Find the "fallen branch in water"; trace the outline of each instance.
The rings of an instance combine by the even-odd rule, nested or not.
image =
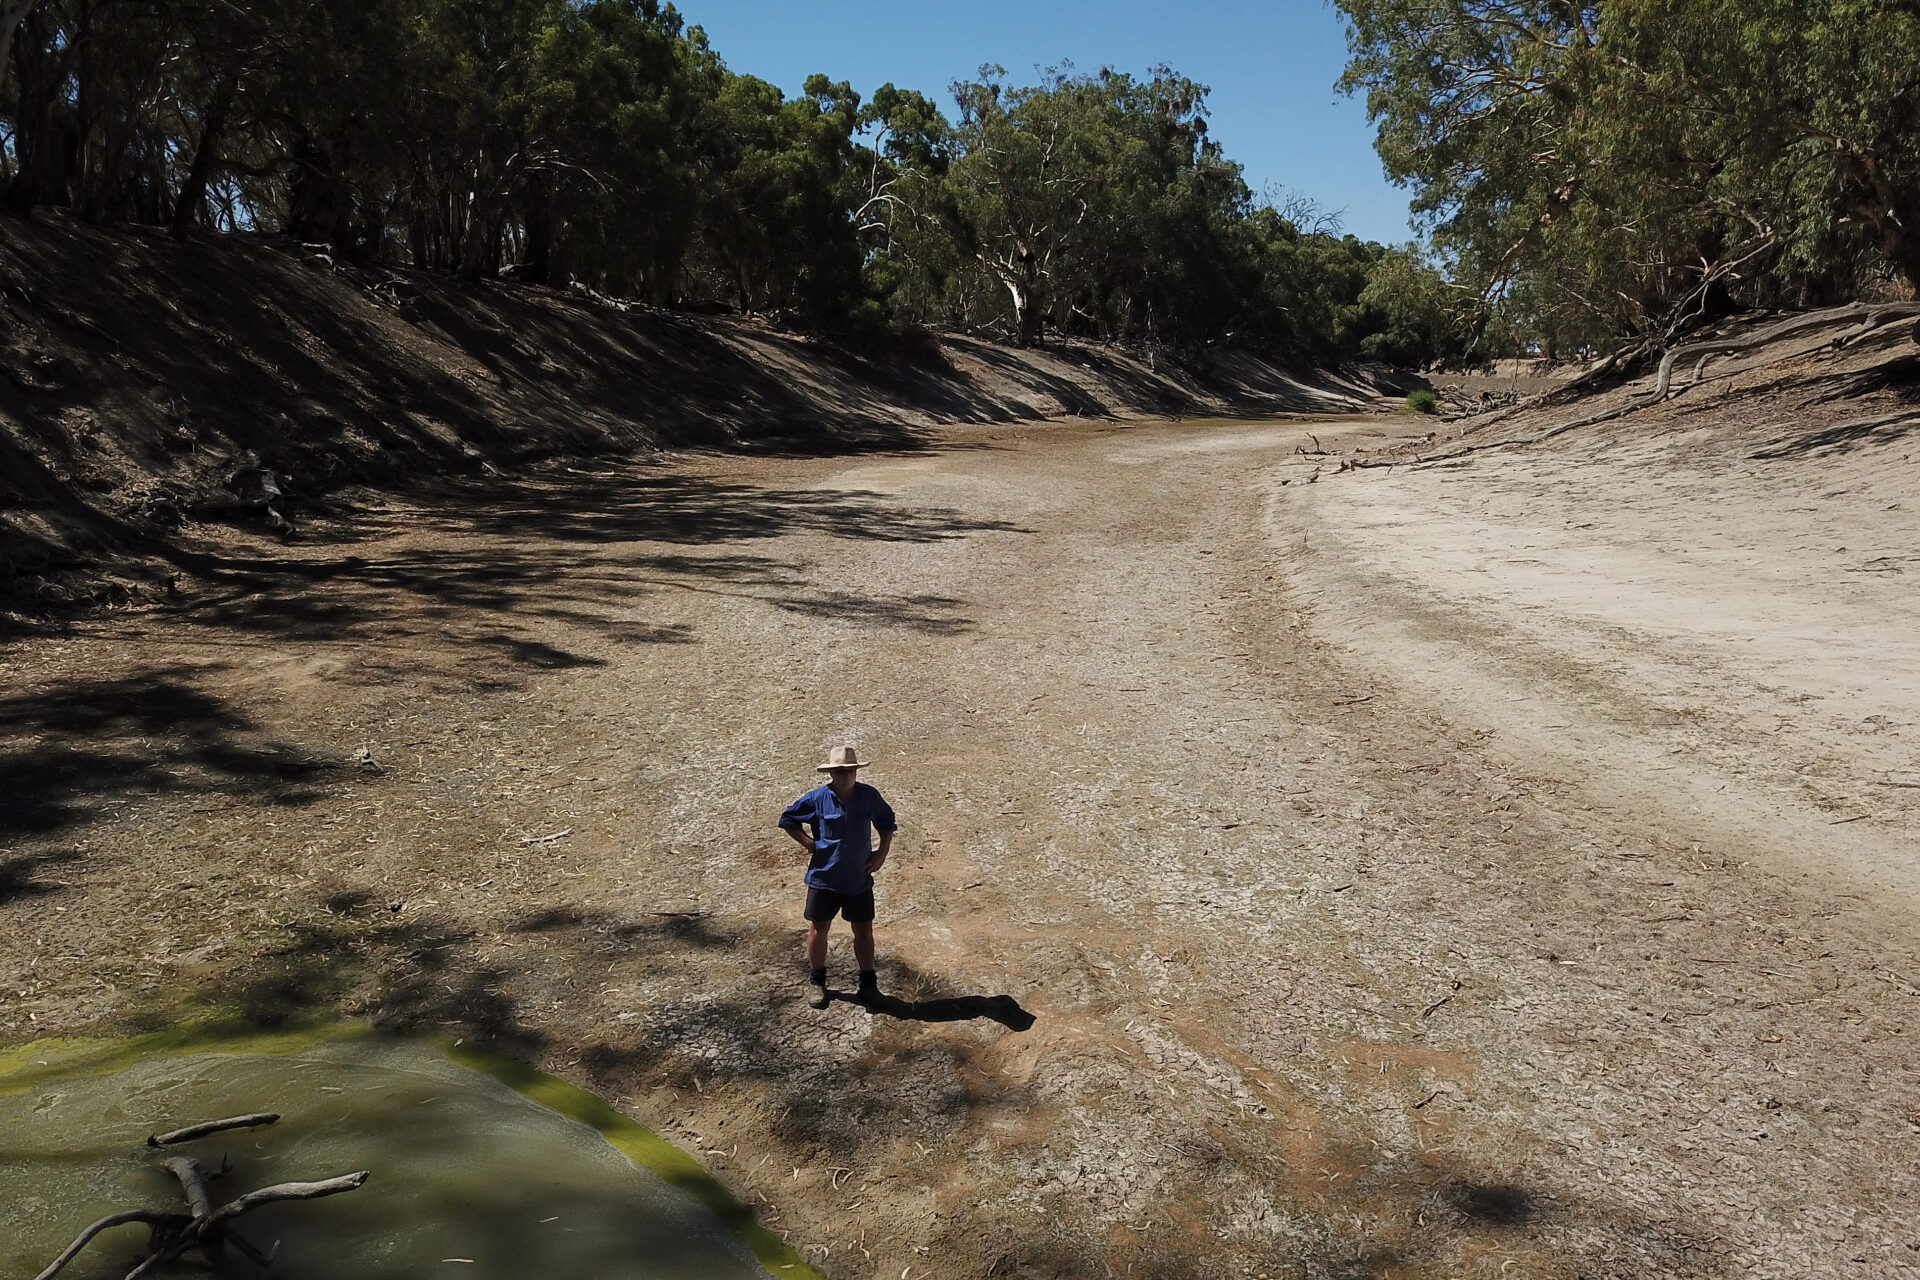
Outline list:
[[[205,1172],[197,1160],[190,1157],[169,1157],[161,1166],[174,1175],[181,1184],[191,1217],[196,1220],[209,1218],[213,1211],[211,1194],[207,1184]]]
[[[316,1182],[292,1182],[277,1184],[248,1193],[214,1211],[207,1220],[206,1229],[211,1230],[230,1220],[267,1204],[284,1201],[317,1199],[357,1189],[363,1185],[369,1175],[366,1170]]]
[[[280,1117],[278,1113],[256,1113],[198,1124],[147,1138],[147,1145],[154,1148],[178,1144],[219,1132],[240,1128],[257,1127],[274,1124]]]
[[[37,1276],[35,1280],[48,1280],[70,1263],[95,1236],[114,1227],[136,1223],[147,1224],[157,1236],[163,1228],[176,1228],[189,1220],[186,1215],[143,1210],[129,1210],[104,1217],[85,1228],[70,1246]]]
[[[150,1227],[148,1254],[126,1274],[126,1280],[148,1276],[190,1252],[198,1252],[217,1267],[223,1246],[230,1245],[255,1264],[266,1268],[273,1259],[232,1230],[233,1220],[266,1205],[287,1201],[315,1199],[357,1189],[366,1181],[369,1172],[363,1171],[315,1182],[284,1182],[249,1192],[215,1208],[206,1169],[191,1156],[168,1156],[160,1165],[180,1183],[187,1208],[185,1213],[134,1209],[107,1216],[90,1225],[34,1280],[50,1280],[76,1259],[93,1238],[115,1227],[139,1223]],[[147,1146],[157,1148],[229,1130],[275,1123],[278,1113],[257,1113],[187,1127],[147,1139]]]

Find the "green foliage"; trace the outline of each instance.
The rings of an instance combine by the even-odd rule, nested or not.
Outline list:
[[[1256,201],[1208,131],[1206,88],[1162,66],[1143,76],[1058,70],[1020,86],[995,67],[952,87],[953,115],[922,94],[884,84],[865,102],[849,84],[814,75],[797,97],[727,67],[703,34],[660,0],[367,0],[363,3],[44,0],[19,27],[11,77],[0,83],[0,177],[15,208],[60,205],[93,219],[285,234],[347,258],[593,289],[661,304],[718,304],[876,343],[892,332],[957,326],[1031,344],[1059,335],[1136,343],[1203,362],[1212,343],[1246,340],[1318,360],[1423,364],[1450,350],[1446,287],[1418,254],[1311,229]]]
[[[1321,230],[1305,231],[1274,207],[1254,203],[1235,165],[1207,135],[1206,89],[1162,66],[1143,79],[1108,70],[1090,76],[1055,70],[1031,87],[1009,85],[1001,68],[987,66],[976,80],[953,85],[959,118],[950,125],[925,100],[874,102],[892,130],[881,150],[886,175],[874,184],[873,216],[884,232],[879,261],[900,315],[918,323],[984,329],[1030,345],[1050,331],[1098,339],[1143,342],[1202,359],[1209,343],[1232,340],[1260,343],[1323,362],[1362,358],[1422,365],[1446,353],[1451,330],[1438,275],[1410,254]],[[1397,277],[1362,300],[1381,266]]]
[[[1498,0],[1337,0],[1350,23],[1351,58],[1342,86],[1365,93],[1389,176],[1414,186],[1416,206],[1459,281],[1480,298],[1477,320],[1493,341],[1534,341],[1550,352],[1588,345],[1632,329],[1741,305],[1813,304],[1853,295],[1889,272],[1920,282],[1920,13],[1876,0],[1614,0],[1606,5]]]
[[[1437,395],[1432,390],[1418,389],[1406,395],[1406,403],[1411,411],[1422,414],[1434,414],[1438,412],[1439,402]]]

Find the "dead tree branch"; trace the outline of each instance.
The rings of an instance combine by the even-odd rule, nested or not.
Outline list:
[[[147,1138],[147,1145],[153,1149],[194,1140],[215,1133],[233,1129],[257,1127],[274,1124],[280,1117],[279,1113],[256,1113],[201,1123]]]
[[[360,1188],[369,1176],[366,1170],[316,1182],[284,1182],[249,1192],[215,1208],[206,1171],[199,1161],[189,1156],[169,1156],[159,1162],[181,1185],[187,1213],[131,1210],[109,1216],[90,1225],[34,1280],[50,1280],[74,1260],[94,1237],[116,1226],[142,1222],[150,1227],[149,1254],[128,1272],[125,1280],[138,1280],[196,1250],[217,1266],[222,1249],[229,1244],[258,1266],[268,1266],[273,1258],[234,1232],[230,1224],[247,1213],[270,1204],[325,1197]],[[258,1113],[204,1123],[148,1138],[147,1146],[156,1148],[228,1130],[271,1124],[279,1119],[278,1113]]]
[[[203,1234],[218,1230],[223,1224],[264,1205],[284,1201],[317,1199],[354,1190],[364,1184],[369,1175],[366,1170],[317,1182],[293,1182],[277,1184],[248,1193],[215,1210],[203,1225],[193,1228]]]
[[[1678,360],[1699,357],[1703,370],[1705,361],[1719,355],[1740,353],[1799,334],[1833,326],[1848,320],[1859,319],[1862,325],[1854,333],[1843,336],[1842,341],[1855,340],[1890,319],[1920,314],[1920,302],[1895,302],[1875,305],[1856,303],[1792,317],[1745,337],[1681,345],[1670,349],[1662,359],[1655,389],[1643,403],[1657,403],[1667,398],[1671,385],[1672,369]]]
[[[162,1162],[163,1167],[175,1176],[181,1184],[191,1217],[196,1220],[205,1219],[213,1213],[213,1207],[205,1173],[198,1161],[190,1157],[179,1156],[169,1158]]]
[[[190,1221],[186,1215],[143,1210],[129,1210],[104,1217],[89,1226],[34,1280],[49,1280],[73,1261],[94,1237],[114,1227],[136,1223],[146,1224],[156,1232],[177,1229]]]

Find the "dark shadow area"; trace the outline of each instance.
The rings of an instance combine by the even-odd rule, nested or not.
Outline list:
[[[1496,1226],[1515,1226],[1528,1222],[1536,1216],[1537,1207],[1531,1196],[1520,1188],[1505,1184],[1487,1184],[1466,1182],[1457,1184],[1447,1190],[1446,1201],[1457,1211],[1472,1220]]]
[[[76,850],[57,850],[44,853],[20,856],[0,861],[0,906],[19,898],[48,895],[60,892],[68,886],[38,878],[48,868],[81,861],[85,855]]]
[[[218,1009],[260,1027],[276,1027],[313,1018],[358,1014],[391,1029],[464,1033],[511,1054],[532,1055],[546,1045],[547,1035],[526,1024],[510,987],[517,974],[498,964],[470,964],[461,958],[477,936],[430,917],[399,913],[360,890],[338,890],[326,897],[324,914],[291,923],[277,941],[226,972],[205,995]],[[164,1018],[170,1013],[153,1007],[150,1012]]]
[[[998,1023],[1012,1031],[1023,1032],[1031,1028],[1037,1019],[1009,995],[985,996],[973,995],[909,1001],[885,994],[867,996],[829,988],[830,999],[856,1004],[875,1014],[905,1020],[933,1023],[987,1019]]]
[[[1004,521],[982,520],[956,508],[904,505],[889,495],[857,490],[786,489],[696,476],[657,473],[637,464],[591,474],[568,472],[515,481],[464,482],[439,491],[460,501],[456,521],[474,532],[576,543],[653,541],[703,546],[811,533],[856,540],[932,543],[984,532],[1027,532]],[[724,557],[697,557],[711,572],[726,572]],[[658,567],[684,569],[691,566],[663,560]]]
[[[1892,392],[1905,403],[1920,401],[1920,354],[1895,357],[1863,369],[1825,374],[1800,380],[1800,385],[1808,387],[1825,386],[1824,390],[1808,399],[1802,407],[1808,408],[1841,400],[1854,399],[1880,392]]]
[[[669,957],[686,948],[708,949],[729,947],[741,941],[738,932],[718,926],[707,913],[696,911],[657,911],[627,917],[567,905],[535,911],[512,924],[515,932],[553,935],[573,932],[576,952],[613,957],[643,955],[648,958]]]
[[[109,679],[68,681],[37,692],[0,698],[0,835],[45,834],[86,820],[102,797],[127,794],[218,793],[281,804],[299,804],[315,797],[310,784],[336,770],[339,764],[285,744],[258,740],[250,720],[190,683],[203,673],[180,667]]]
[[[548,670],[571,669],[585,667],[605,667],[605,660],[578,656],[539,641],[521,639],[497,633],[479,637],[479,643],[499,649],[515,662]]]
[[[172,669],[125,677],[82,682],[55,690],[0,698],[0,727],[11,733],[28,733],[70,738],[94,738],[111,734],[155,735],[181,732],[202,737],[222,735],[253,727],[244,717],[210,695],[187,684],[193,669]]]
[[[1920,413],[1909,410],[1879,418],[1829,427],[1783,440],[1748,455],[1751,460],[1776,460],[1830,457],[1866,448],[1893,445],[1920,429]]]
[[[972,619],[955,615],[952,610],[962,602],[954,598],[930,595],[885,596],[828,591],[808,595],[773,600],[776,608],[808,617],[828,621],[849,621],[877,625],[896,626],[930,635],[957,635],[973,630]]]
[[[745,319],[680,315],[508,280],[472,283],[429,272],[341,263],[277,237],[206,236],[179,243],[152,229],[91,227],[70,219],[10,220],[0,250],[10,337],[0,344],[0,383],[15,392],[0,418],[0,592],[13,591],[23,610],[97,606],[86,581],[57,582],[69,570],[100,585],[92,569],[109,556],[152,556],[192,572],[175,534],[193,516],[264,529],[262,516],[229,483],[249,454],[276,477],[281,511],[303,529],[354,484],[415,492],[451,477],[522,471],[543,460],[627,457],[679,447],[798,457],[928,449],[932,423],[1000,423],[1070,415],[1215,412],[1272,413],[1359,406],[1368,391],[1322,374],[1290,370],[1249,349],[1211,352],[1203,370],[1088,342],[1021,351],[959,334],[874,355]],[[904,526],[881,520],[863,536],[900,537]],[[793,496],[826,519],[835,500]]]
[[[602,973],[635,995],[614,1024],[595,1020],[579,1058],[590,1086],[613,1097],[662,1086],[688,1089],[730,1080],[763,1088],[779,1116],[775,1136],[783,1145],[831,1153],[843,1165],[859,1159],[871,1135],[897,1133],[905,1124],[948,1133],[974,1110],[1023,1109],[1031,1100],[1020,1087],[972,1079],[963,1064],[968,1048],[931,1036],[874,1056],[849,1077],[846,1065],[816,1043],[836,1018],[805,1007],[803,976],[794,969],[799,933],[762,927],[750,916],[702,911],[608,912],[580,904],[549,904],[530,911],[512,926],[530,944],[514,950],[524,970],[510,988],[523,992],[539,1021],[570,1016],[552,1013],[542,996],[588,972]],[[940,981],[888,956],[882,972],[890,990],[902,993],[874,1012],[928,1023],[986,1019],[1017,1031],[1032,1026],[1033,1018],[1011,998],[948,994]],[[841,1099],[833,1109],[818,1105],[826,1095]]]
[[[590,475],[560,474],[525,480],[448,483],[439,487],[423,509],[347,512],[304,544],[247,556],[225,549],[181,553],[178,560],[195,578],[172,616],[206,627],[287,640],[406,639],[423,635],[461,639],[526,668],[559,670],[600,664],[601,659],[564,650],[536,632],[546,621],[588,627],[615,643],[676,644],[697,642],[698,636],[682,622],[632,620],[635,609],[651,602],[667,610],[676,591],[758,599],[790,613],[940,634],[962,633],[973,625],[952,597],[811,590],[811,574],[800,562],[738,550],[738,544],[808,534],[860,541],[931,543],[987,534],[1029,532],[1020,526],[945,507],[912,505],[870,492],[793,490],[654,473],[626,466]],[[432,545],[409,544],[378,553],[368,543],[413,530],[432,530]]]

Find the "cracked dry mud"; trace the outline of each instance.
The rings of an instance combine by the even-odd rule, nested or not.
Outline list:
[[[310,1006],[482,1038],[613,1098],[691,1149],[829,1276],[1884,1276],[1920,1272],[1913,837],[1920,798],[1920,617],[1898,569],[1919,567],[1913,468],[1720,470],[1614,437],[1466,467],[1320,477],[1328,461],[1299,451],[1388,429],[1382,423],[1174,423],[947,433],[922,452],[835,460],[679,459],[389,501],[288,546],[202,546],[185,602],[6,650],[0,1024],[14,1042],[37,1034],[154,1024],[197,1009],[270,1019]],[[880,875],[882,985],[904,999],[1009,994],[1037,1018],[1027,1031],[804,1007],[799,964],[799,866],[772,821],[828,745],[850,740],[875,760],[870,776],[902,814],[894,862]]]

